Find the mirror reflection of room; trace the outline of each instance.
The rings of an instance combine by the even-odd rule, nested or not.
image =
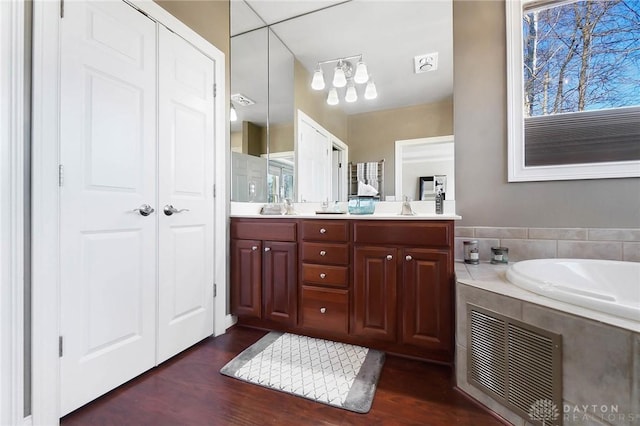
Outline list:
[[[430,169],[434,161],[420,163],[399,161],[395,157],[396,141],[453,135],[453,99],[452,4],[448,1],[313,2],[269,1],[239,0],[231,2],[231,104],[237,119],[231,123],[232,177],[232,201],[269,202],[310,202],[345,201],[356,195],[372,195],[382,200],[421,199],[419,177],[441,175],[443,171]],[[408,194],[398,183],[404,170],[418,167]],[[454,187],[452,156],[445,178],[447,187]],[[440,189],[447,200],[454,199],[453,191]],[[256,102],[247,105],[244,98]],[[430,157],[428,149],[421,157]]]

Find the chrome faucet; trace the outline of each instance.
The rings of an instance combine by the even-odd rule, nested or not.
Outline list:
[[[405,195],[404,200],[402,206],[401,215],[415,215],[415,213],[412,209],[410,202],[410,197],[406,196]]]
[[[292,201],[292,200],[288,198],[286,199],[285,200],[285,215],[295,215],[296,213],[293,206]]]

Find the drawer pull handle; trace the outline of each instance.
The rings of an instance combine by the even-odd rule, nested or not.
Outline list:
[[[404,258],[408,261],[411,261],[412,260],[412,256],[410,255],[408,255]]]
[[[326,276],[326,274],[324,273],[320,273],[320,278],[324,279]]]
[[[321,307],[320,309],[320,313],[324,314],[325,312],[326,314],[326,309],[325,307]]]
[[[321,228],[319,232],[322,234],[325,234],[326,233],[326,229],[325,228]]]
[[[392,260],[393,258],[393,256],[391,255],[387,255],[386,258],[388,261]]]
[[[319,256],[324,256],[326,255],[326,251],[325,250],[321,250],[319,254],[321,255]]]
[[[264,250],[266,252],[268,252],[272,249],[269,247],[265,247]]]
[[[259,248],[256,246],[252,246],[251,249],[253,251],[255,251]]]

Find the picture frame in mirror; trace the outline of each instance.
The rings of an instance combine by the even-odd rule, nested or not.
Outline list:
[[[421,176],[419,179],[419,200],[423,201],[426,200],[435,200],[436,194],[440,194],[443,201],[446,197],[446,175],[435,175],[433,176]]]

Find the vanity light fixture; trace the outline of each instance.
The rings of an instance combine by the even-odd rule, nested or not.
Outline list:
[[[377,98],[377,91],[374,81],[373,83],[373,79],[369,78],[369,80],[366,86],[364,95],[365,99],[370,100]]]
[[[332,86],[327,97],[327,102],[330,106],[339,104],[338,94],[336,88],[341,88],[347,86],[345,97],[345,102],[357,102],[358,96],[355,84],[364,84],[368,82],[370,78],[367,66],[362,57],[362,54],[323,61],[318,62],[312,78],[311,87],[315,90],[323,90],[325,86],[324,74],[322,66],[328,64],[336,63],[332,80]],[[352,64],[357,61],[355,68]],[[375,94],[375,85],[373,89]],[[377,97],[377,93],[373,96]]]
[[[366,83],[368,81],[369,77],[367,67],[365,63],[360,59],[356,67],[354,78],[355,83],[360,84]]]
[[[350,62],[340,60],[336,66],[334,71],[333,86],[339,88],[344,87],[347,83],[347,76],[348,71],[350,73],[352,69]]]
[[[331,88],[328,94],[327,100],[327,104],[334,106],[339,104],[339,100],[337,92],[337,90],[335,87]]]
[[[314,73],[311,86],[314,90],[322,90],[325,88],[325,84],[324,77],[322,69],[319,65],[318,67]]]
[[[358,98],[356,89],[353,83],[351,83],[348,87],[346,91],[345,97],[345,101],[351,103],[357,101]]]

